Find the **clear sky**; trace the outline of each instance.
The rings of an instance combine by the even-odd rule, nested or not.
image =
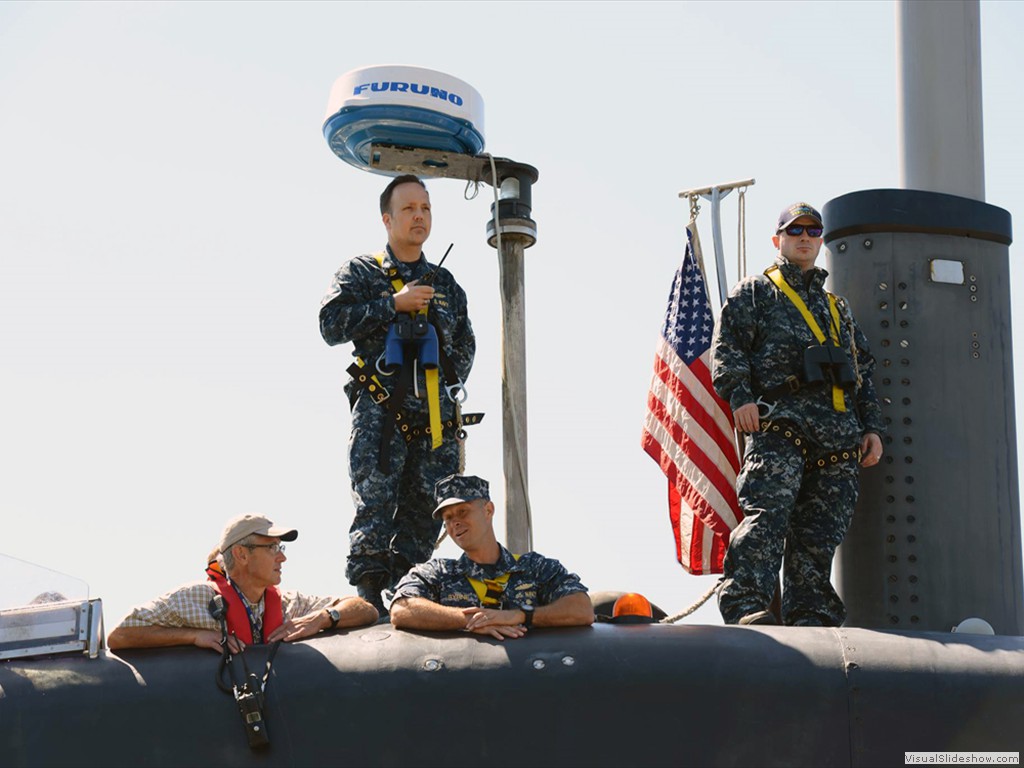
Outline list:
[[[533,213],[540,233],[526,263],[530,482],[536,550],[559,558],[594,590],[640,590],[671,614],[685,608],[714,581],[687,575],[675,562],[663,476],[639,446],[653,355],[671,278],[681,258],[687,212],[678,190],[753,177],[746,210],[750,270],[763,269],[773,257],[769,238],[779,208],[801,198],[818,204],[855,190],[897,186],[894,5],[864,1],[806,3],[532,2],[442,3],[0,3],[0,553],[79,576],[104,603],[108,627],[134,604],[200,575],[225,519],[252,510],[301,530],[285,566],[285,586],[315,593],[351,593],[343,574],[352,509],[346,466],[349,415],[342,391],[349,348],[327,348],[317,332],[318,305],[335,270],[349,257],[384,246],[376,198],[387,181],[335,159],[321,133],[330,86],[350,68],[400,62],[447,72],[472,84],[485,98],[487,151],[538,167]],[[487,411],[485,423],[470,430],[467,471],[489,478],[502,508],[499,303],[496,256],[484,241],[490,190],[466,202],[461,181],[430,181],[435,226],[426,253],[436,259],[454,242],[448,265],[466,289],[479,346],[466,409]],[[1021,142],[1024,3],[982,2],[986,200],[1024,216]],[[735,277],[735,194],[723,206],[731,282]],[[0,580],[0,605],[25,598],[6,577]],[[1014,314],[1015,359],[1023,361],[1021,311]],[[710,604],[689,620],[718,624],[718,611]],[[699,222],[707,254],[712,249],[707,207]],[[1011,292],[1021,292],[1022,271],[1013,264]]]

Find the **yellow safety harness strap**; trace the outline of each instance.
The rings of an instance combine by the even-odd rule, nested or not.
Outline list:
[[[467,576],[483,607],[491,608],[500,607],[503,593],[511,574],[507,572],[493,579],[478,579]],[[515,554],[513,556],[517,562],[521,555]]]
[[[398,271],[393,267],[391,267],[386,270],[387,274],[390,279],[395,293],[401,291],[404,286],[404,283],[398,275]],[[386,252],[379,252],[374,254],[374,258],[382,270],[384,269],[383,263],[386,257]]]
[[[381,404],[390,396],[387,388],[382,385],[376,374],[372,374],[372,368],[367,368],[365,362],[360,356],[356,356],[354,363],[350,365],[347,371],[354,381],[357,386],[366,388],[376,403]]]
[[[443,443],[443,429],[440,410],[440,392],[438,370],[434,368],[425,370],[426,385],[428,400],[428,411],[432,450],[437,448]],[[387,274],[391,281],[393,289],[396,294],[402,290],[405,284],[398,274],[397,268],[392,267],[387,269]],[[384,269],[383,265],[386,255],[383,251],[373,255],[380,268]],[[422,309],[409,315],[427,315],[427,309]]]
[[[776,285],[798,310],[820,345],[824,344],[826,339],[825,335],[803,300],[786,281],[779,268],[776,264],[765,271],[765,275]],[[833,294],[826,292],[828,297],[830,313],[833,321],[829,328],[830,338],[834,346],[840,346],[838,331],[840,320],[836,300]],[[846,411],[844,391],[833,383],[832,392],[833,406],[836,411],[842,412]]]
[[[432,450],[437,448],[443,443],[443,430],[440,411],[439,379],[437,368],[425,369],[426,385],[428,400],[428,410]]]

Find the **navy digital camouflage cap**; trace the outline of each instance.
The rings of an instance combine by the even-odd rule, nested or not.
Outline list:
[[[820,225],[822,225],[822,218],[820,213],[812,206],[805,202],[797,202],[783,209],[779,216],[776,232],[780,232],[800,217],[807,216],[813,218]]]
[[[434,519],[439,519],[442,508],[450,505],[478,499],[490,500],[489,493],[489,485],[487,481],[478,477],[453,474],[438,480],[435,484],[435,498],[437,505],[433,513]]]

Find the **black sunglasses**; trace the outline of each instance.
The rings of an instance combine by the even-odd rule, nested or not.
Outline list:
[[[787,235],[794,237],[802,235],[805,229],[809,237],[816,238],[821,237],[823,233],[823,228],[819,226],[808,226],[791,224],[784,229]]]

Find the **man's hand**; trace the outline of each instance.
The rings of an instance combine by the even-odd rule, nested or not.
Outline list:
[[[401,290],[394,295],[394,301],[396,312],[412,313],[426,308],[434,295],[434,288],[428,285],[418,285],[416,280],[404,285]]]
[[[220,652],[222,649],[220,632],[213,630],[202,630],[196,629],[193,644],[201,648],[208,648]]]
[[[756,403],[748,403],[737,408],[733,413],[735,426],[738,431],[748,433],[756,433],[760,431],[760,420],[758,407]]]
[[[193,644],[198,647],[211,649],[219,653],[222,652],[221,636],[220,631],[196,629]],[[234,635],[228,636],[228,648],[233,653],[240,653],[244,648],[244,644]]]
[[[290,642],[317,634],[328,626],[330,621],[325,612],[321,609],[294,619],[289,619],[276,629],[266,638],[266,642],[270,643],[280,640]]]
[[[864,435],[861,441],[860,447],[861,451],[861,467],[870,467],[878,464],[883,453],[882,443],[879,435],[872,432]]]
[[[505,637],[516,638],[524,636],[527,632],[526,627],[522,625],[520,618],[522,612],[518,609],[502,610],[477,607],[462,608],[463,615],[466,619],[466,630],[474,633],[488,635],[502,641]]]
[[[519,638],[525,635],[528,630],[523,625],[510,626],[500,625],[498,626],[492,626],[471,630],[469,630],[475,634],[487,635],[499,640],[503,640],[507,637],[512,639]]]

